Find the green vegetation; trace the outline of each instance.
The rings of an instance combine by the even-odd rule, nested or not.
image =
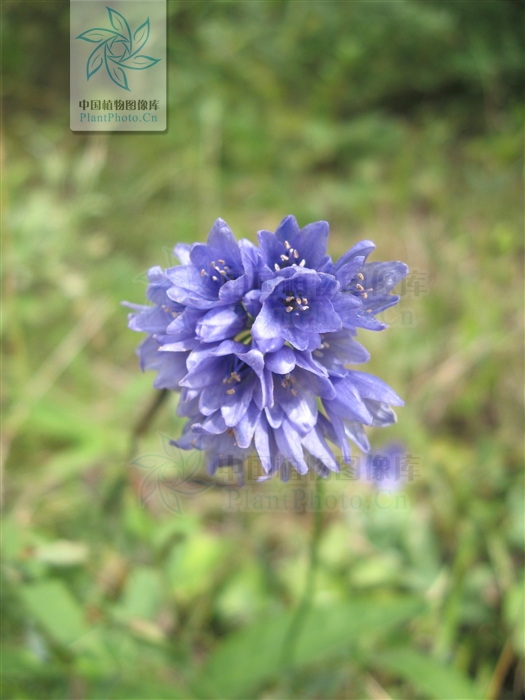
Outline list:
[[[3,185],[4,405],[2,696],[7,699],[310,698],[523,699],[523,411],[522,407],[523,155],[523,3],[501,0],[486,2],[185,2],[169,0],[169,130],[162,134],[74,134],[69,131],[68,7],[61,2],[3,3],[4,171]],[[280,649],[305,586],[312,513],[228,508],[237,491],[190,482],[169,489],[181,458],[165,438],[181,431],[173,400],[161,409],[129,458],[133,428],[153,399],[152,376],[139,372],[133,350],[139,337],[128,330],[121,299],[143,302],[147,267],[168,264],[175,242],[203,240],[217,215],[226,219],[238,237],[253,237],[258,228],[272,228],[289,212],[303,224],[323,218],[331,222],[331,255],[336,256],[362,237],[378,243],[374,259],[402,259],[416,274],[396,310],[385,314],[390,330],[360,336],[373,355],[370,366],[407,401],[394,428],[369,432],[374,448],[398,439],[418,461],[418,473],[398,497],[377,496],[368,483],[330,479],[324,493],[359,495],[362,506],[325,511],[312,606],[306,611],[293,659],[287,663]],[[311,482],[296,481],[287,486],[272,482],[249,487],[252,496],[312,488]],[[200,455],[183,454],[187,474],[196,471]],[[169,480],[160,485],[151,476],[155,468]]]

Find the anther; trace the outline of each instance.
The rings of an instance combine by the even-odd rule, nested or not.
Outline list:
[[[232,389],[228,389],[226,392],[227,395],[231,395],[235,394],[235,389],[231,388]]]
[[[294,395],[292,396],[297,396],[297,390],[296,390],[292,388],[291,391],[291,393]]]
[[[213,275],[212,278],[212,280],[217,282],[218,280],[217,276]]]
[[[224,265],[225,264],[225,260],[221,259],[218,260],[219,263]]]
[[[281,268],[280,267],[276,262],[274,266],[275,271],[280,271]]]
[[[290,245],[288,241],[286,240],[285,239],[284,245],[286,249],[290,249]]]
[[[362,292],[363,290],[364,292],[364,287],[363,289],[362,285],[358,284],[357,283],[356,288],[357,290]]]
[[[325,355],[319,350],[315,350],[313,353],[314,356],[318,357],[322,357]]]
[[[288,296],[287,298],[286,296],[286,301],[289,302],[293,301],[294,300],[294,296]]]
[[[211,261],[210,265],[213,269],[215,266],[215,261]]]
[[[293,311],[293,307],[291,306],[287,306],[286,308],[286,312],[289,313],[291,313]]]
[[[308,299],[305,297],[302,298],[302,303],[304,304],[308,304]]]
[[[240,382],[241,380],[240,376],[235,372],[233,372],[232,371],[231,376],[235,381]]]
[[[300,307],[302,311],[305,311],[309,309],[309,306],[307,305],[303,306]]]
[[[296,257],[296,260],[299,256],[299,254],[297,250],[296,251],[295,249],[293,254],[295,259]]]
[[[298,297],[296,297],[295,300],[298,305],[302,304],[301,303],[301,299]]]
[[[363,274],[359,272],[358,274],[357,272],[357,276],[360,280],[364,280],[364,276]]]
[[[206,276],[207,273],[206,272],[203,268],[200,273],[202,277]]]
[[[283,254],[281,254],[280,257],[282,261],[287,262],[288,260],[288,256],[287,256]]]
[[[368,295],[366,292],[363,292],[362,297],[365,299],[367,299]]]
[[[302,267],[304,267],[306,263],[305,259],[302,259],[300,263],[298,264]]]

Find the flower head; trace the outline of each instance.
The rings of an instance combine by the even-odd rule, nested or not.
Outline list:
[[[181,391],[178,413],[188,419],[181,438],[175,442],[180,448],[204,450],[208,471],[213,474],[220,466],[233,466],[242,481],[242,463],[255,451],[268,478],[277,472],[286,480],[292,467],[302,474],[312,469],[323,477],[340,468],[330,443],[339,448],[345,461],[350,461],[350,440],[366,453],[370,449],[363,425],[387,426],[396,421],[391,406],[404,404],[394,391],[377,377],[347,367],[368,361],[368,351],[355,340],[358,327],[381,331],[387,326],[375,316],[400,300],[391,291],[409,270],[403,262],[367,263],[367,258],[376,246],[370,241],[359,242],[334,264],[326,252],[329,229],[327,222],[317,222],[300,229],[293,215],[286,217],[274,232],[258,232],[259,247],[247,240],[237,242],[230,228],[220,218],[214,223],[206,244],[177,245],[173,251],[182,264],[165,270],[156,267],[149,270],[148,306],[130,305],[129,328],[148,334],[138,350],[142,369],[156,369],[155,387]]]

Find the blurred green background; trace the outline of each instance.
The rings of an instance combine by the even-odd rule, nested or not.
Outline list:
[[[184,2],[169,0],[169,130],[161,134],[75,134],[69,131],[69,10],[66,2],[3,2],[3,224],[4,372],[2,632],[2,697],[8,699],[163,698],[523,699],[523,413],[522,409],[523,155],[523,2],[496,0],[488,2]],[[328,481],[325,493],[347,490],[372,506],[324,513],[312,610],[305,618],[294,660],[286,664],[281,653],[284,636],[304,591],[312,513],[225,510],[229,489],[214,487],[195,493],[157,489],[142,506],[145,467],[171,470],[179,457],[161,436],[180,434],[174,399],[159,412],[134,449],[143,467],[130,465],[131,431],[152,400],[152,373],[141,374],[133,351],[140,337],[128,330],[121,299],[142,303],[148,266],[173,264],[168,253],[176,242],[204,240],[215,217],[225,218],[239,238],[276,225],[289,212],[303,225],[323,218],[331,223],[330,253],[336,257],[362,237],[376,241],[374,260],[401,259],[419,276],[420,286],[406,286],[385,333],[359,332],[373,356],[367,370],[376,372],[406,400],[395,427],[368,432],[374,449],[398,439],[419,459],[419,475],[403,489],[408,507],[381,507],[369,483]],[[304,482],[282,487],[277,481],[251,487],[251,493],[281,493]]]

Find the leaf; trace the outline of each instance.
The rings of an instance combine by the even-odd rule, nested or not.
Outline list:
[[[128,38],[131,44],[131,31],[127,21],[123,15],[117,11],[111,8],[106,6],[111,24],[117,32]]]
[[[382,669],[387,669],[412,684],[414,688],[437,700],[476,700],[482,697],[468,677],[454,668],[409,647],[404,647],[376,654],[372,658],[373,665]]]
[[[92,43],[98,43],[102,41],[106,41],[113,37],[121,36],[116,32],[108,29],[102,28],[92,28],[82,33],[75,38],[80,39]]]
[[[416,614],[421,604],[412,598],[401,598],[388,602],[369,597],[334,605],[314,608],[306,616],[297,644],[294,667],[298,668],[307,666],[341,654],[360,641],[365,630],[368,638],[372,633],[390,634],[391,629],[405,622]],[[283,673],[282,651],[293,613],[272,617],[228,637],[212,654],[204,670],[205,689],[222,698],[247,697],[265,682],[270,681]]]
[[[221,565],[225,560],[228,552],[228,544],[221,539],[204,532],[195,532],[183,543],[177,543],[173,545],[167,566],[168,578],[177,597],[188,600],[200,595],[209,588],[215,578],[220,571]]]
[[[130,575],[127,580],[123,594],[123,599],[122,614],[126,619],[141,618],[152,620],[156,619],[160,609],[162,601],[162,589],[160,573],[156,569],[149,567],[137,567]]]
[[[137,70],[143,70],[151,67],[160,61],[162,59],[155,59],[149,56],[143,55],[139,55],[135,56],[132,56],[124,60],[120,61],[120,65],[130,69]]]
[[[138,27],[133,36],[135,42],[135,53],[137,53],[144,47],[147,42],[149,38],[150,32],[150,23],[149,16],[144,23]]]
[[[65,540],[56,540],[54,542],[37,547],[34,554],[35,559],[53,566],[61,567],[74,566],[85,562],[88,555],[88,548],[84,543]]]
[[[68,646],[87,632],[83,617],[82,610],[63,583],[57,580],[46,580],[22,587],[21,595],[26,605],[39,624],[57,641]]]
[[[108,74],[112,81],[122,88],[129,91],[127,77],[123,69],[117,64],[112,60],[108,60],[108,53],[106,44],[105,57],[105,61],[106,67]]]
[[[103,59],[102,55],[105,42],[96,47],[89,57],[86,66],[87,80],[98,71],[103,64]]]

